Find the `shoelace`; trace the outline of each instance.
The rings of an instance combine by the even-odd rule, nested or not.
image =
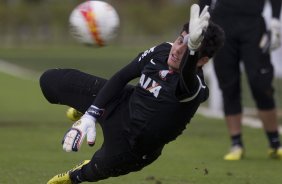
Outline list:
[[[68,175],[70,171],[66,171],[66,172],[58,174],[58,177],[62,177],[66,175],[67,173]]]
[[[68,171],[58,174],[58,177],[62,177],[66,175],[67,174],[68,174],[73,171],[79,167],[84,163],[82,162],[78,164]]]

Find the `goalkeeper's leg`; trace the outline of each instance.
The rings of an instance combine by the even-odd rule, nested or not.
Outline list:
[[[86,160],[82,162],[76,166],[72,169],[63,173],[59,174],[55,176],[51,179],[49,180],[47,184],[74,184],[81,183],[81,181],[79,177],[78,177],[79,175],[75,176],[78,178],[73,179],[72,180],[71,175],[74,171],[75,172],[79,171],[82,167],[90,162],[90,160]]]
[[[40,78],[40,85],[42,92],[47,100],[51,103],[54,104],[69,105],[67,106],[72,107],[81,112],[85,112],[92,103],[94,101],[95,97],[107,81],[107,80],[99,77],[82,72],[78,70],[72,69],[49,69],[42,74]]]
[[[145,155],[141,155],[128,151],[115,155],[110,155],[104,156],[104,150],[98,150],[93,157],[91,161],[87,160],[81,163],[72,169],[66,172],[57,175],[50,179],[47,184],[76,184],[88,181],[89,182],[94,182],[109,178],[110,177],[115,177],[127,174],[131,172],[139,171],[140,170],[153,162],[160,156],[162,148],[158,148],[158,149],[150,153]]]

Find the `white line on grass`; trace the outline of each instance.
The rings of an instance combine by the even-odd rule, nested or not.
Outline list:
[[[224,118],[223,113],[217,110],[216,111],[206,107],[200,107],[198,111],[198,113],[206,117],[210,117],[219,119],[223,119]],[[257,118],[255,118],[247,116],[243,116],[242,123],[244,125],[253,128],[262,128],[262,124],[260,120]],[[282,126],[279,126],[279,133],[282,134]]]
[[[40,74],[32,70],[19,66],[15,64],[13,64],[7,61],[0,59],[0,72],[5,73],[9,75],[17,77],[28,80],[37,80]]]

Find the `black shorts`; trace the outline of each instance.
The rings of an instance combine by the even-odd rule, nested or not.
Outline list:
[[[263,17],[243,16],[228,16],[224,17],[214,17],[214,21],[220,25],[225,30],[226,38],[223,48],[219,50],[214,59],[214,64],[215,70],[223,96],[225,114],[236,114],[242,112],[241,98],[241,76],[240,63],[243,63],[252,94],[259,109],[264,110],[271,109],[275,107],[273,95],[274,91],[272,86],[273,74],[273,67],[270,61],[270,53],[263,53],[263,52],[259,45],[262,36],[266,31],[265,23]]]

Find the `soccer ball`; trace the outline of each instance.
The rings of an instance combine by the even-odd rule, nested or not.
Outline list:
[[[120,20],[116,10],[111,5],[107,3],[102,1],[98,1],[94,0],[95,1],[87,1],[80,4],[72,11],[69,18],[70,26],[70,30],[71,34],[75,39],[84,44],[96,46],[102,46],[106,45],[117,36],[117,32],[120,24]]]

